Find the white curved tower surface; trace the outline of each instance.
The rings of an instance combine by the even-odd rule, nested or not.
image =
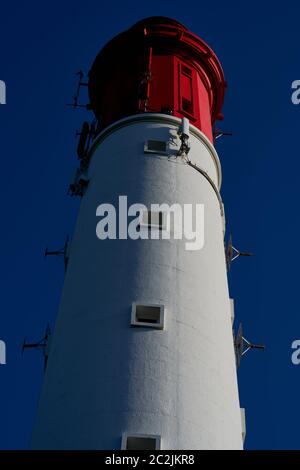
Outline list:
[[[224,246],[224,216],[219,192],[221,181],[221,166],[209,133],[190,123],[189,154],[177,155],[182,142],[178,133],[181,129],[183,114],[145,111],[112,120],[96,137],[88,155],[88,167],[84,175],[89,181],[83,196],[71,245],[60,307],[50,349],[49,359],[32,440],[33,449],[104,449],[139,448],[152,448],[155,436],[155,447],[163,449],[242,449],[242,433]],[[109,239],[101,240],[96,236],[97,208],[101,203],[114,204],[118,216],[119,198],[126,195],[128,204],[141,203],[148,207],[155,204],[204,204],[204,245],[201,250],[187,251],[185,239],[153,240]],[[157,324],[132,325],[132,306],[135,302],[140,305],[158,305],[164,308],[163,328],[156,328]],[[146,152],[149,141],[166,142],[166,151]],[[160,23],[178,29],[178,23],[160,19]],[[149,32],[153,23],[151,18],[147,24]],[[157,20],[153,31],[157,34]],[[194,166],[187,164],[187,158]],[[210,114],[213,106],[210,101]]]

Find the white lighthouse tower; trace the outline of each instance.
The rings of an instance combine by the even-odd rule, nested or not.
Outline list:
[[[220,194],[221,165],[213,143],[213,125],[221,116],[225,85],[222,69],[213,51],[200,39],[175,20],[162,17],[153,17],[141,21],[109,42],[96,58],[89,75],[90,106],[99,122],[94,140],[88,152],[82,152],[81,171],[72,189],[83,195],[76,227],[68,253],[68,262],[59,313],[49,349],[49,357],[32,442],[34,449],[242,449],[242,430],[232,330],[231,305],[229,297],[224,249],[224,210]],[[150,208],[152,204],[204,205],[204,246],[197,250],[186,250],[186,239],[130,239],[124,227],[119,227],[116,239],[108,238],[100,240],[96,233],[100,204],[109,204],[115,208],[117,217],[123,210],[119,203],[129,206],[138,203]],[[141,229],[161,231],[166,216],[162,210],[157,214],[149,212],[141,217]]]

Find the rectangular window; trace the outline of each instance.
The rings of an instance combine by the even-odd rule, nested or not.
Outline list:
[[[182,110],[186,113],[190,115],[194,114],[193,113],[193,106],[192,101],[187,99],[183,97],[182,100]]]
[[[131,435],[124,433],[122,437],[122,450],[160,450],[160,436],[154,435],[145,435],[131,434]]]
[[[152,328],[163,329],[164,325],[164,306],[160,304],[156,304],[142,303],[135,302],[132,304],[131,325],[134,326],[150,327]]]
[[[179,63],[179,97],[180,111],[184,114],[190,116],[188,117],[193,117],[194,113],[194,109],[193,86],[193,70],[181,63]]]
[[[167,155],[167,143],[166,141],[156,140],[147,140],[145,143],[144,148],[144,152],[147,153],[151,153]]]

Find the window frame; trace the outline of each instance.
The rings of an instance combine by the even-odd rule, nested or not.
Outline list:
[[[134,301],[133,303],[132,301],[131,314],[131,326],[136,327],[143,327],[162,330],[164,329],[165,321],[165,308],[164,304],[153,303],[138,301]],[[137,320],[138,316],[137,309],[139,307],[154,307],[159,309],[159,321],[155,322],[139,321]]]
[[[147,139],[144,144],[144,153],[147,153],[161,155],[168,155],[168,142],[164,140],[157,139],[153,139],[153,138],[151,139]],[[149,142],[165,143],[165,150],[160,150],[151,148],[151,145],[149,145]]]
[[[135,449],[138,450],[160,450],[161,448],[161,436],[159,435],[132,433],[128,433],[126,432],[122,434],[121,450],[131,450],[127,448],[127,446],[128,438],[139,439],[151,439],[155,441],[155,449]]]

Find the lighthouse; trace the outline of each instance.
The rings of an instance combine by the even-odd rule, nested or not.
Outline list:
[[[220,63],[209,46],[179,22],[165,17],[150,17],[137,23],[111,40],[100,52],[91,67],[88,80],[89,106],[97,121],[97,126],[83,126],[79,169],[71,190],[82,197],[75,230],[67,249],[65,278],[57,320],[48,348],[47,366],[31,444],[33,449],[149,449],[243,449],[241,409],[239,402],[232,325],[232,303],[229,297],[224,246],[225,212],[220,193],[221,181],[221,164],[214,146],[214,129],[216,121],[223,118],[221,112],[226,84]],[[167,208],[175,205],[183,210],[198,205],[202,207],[202,243],[195,249],[187,249],[187,239],[174,236],[174,217]],[[148,208],[140,213],[136,231],[144,236],[130,237],[122,214],[126,211],[130,225],[129,206]],[[103,222],[112,209],[118,228],[118,234]],[[159,210],[150,209],[154,203]]]

